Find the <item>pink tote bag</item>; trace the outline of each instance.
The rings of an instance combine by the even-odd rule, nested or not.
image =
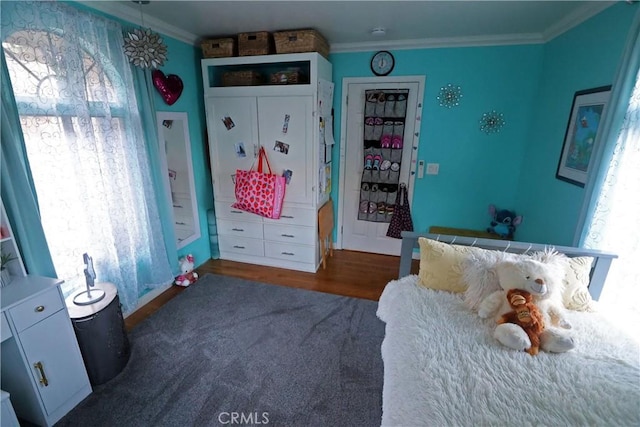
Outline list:
[[[232,206],[237,209],[249,212],[269,218],[276,219],[280,218],[285,193],[286,183],[285,177],[276,175],[272,173],[265,150],[262,146],[259,151],[258,164],[257,170],[251,169],[247,171],[243,170],[236,170],[236,177],[235,190],[236,202]],[[262,162],[263,158],[266,163],[268,169],[268,173],[264,172]]]

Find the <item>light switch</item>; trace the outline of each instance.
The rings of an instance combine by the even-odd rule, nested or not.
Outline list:
[[[424,170],[425,164],[424,160],[419,160],[418,163],[418,178],[423,178],[424,174]]]
[[[439,171],[439,164],[437,163],[428,163],[427,166],[427,172],[426,170],[427,175],[438,175]]]

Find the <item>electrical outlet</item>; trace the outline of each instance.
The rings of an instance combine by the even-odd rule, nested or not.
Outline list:
[[[426,171],[427,175],[438,175],[439,171],[439,164],[437,163],[429,163],[428,162]]]

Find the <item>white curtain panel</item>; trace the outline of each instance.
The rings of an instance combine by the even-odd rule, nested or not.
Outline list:
[[[116,283],[125,311],[134,309],[139,297],[145,291],[171,282],[173,278],[166,253],[151,176],[149,159],[139,115],[131,69],[123,52],[123,33],[119,23],[58,3],[52,2],[12,2],[11,7],[3,7],[2,25],[3,45],[17,103],[46,236],[58,276],[66,281],[65,295],[85,285],[82,254],[87,251],[93,258],[98,280]]]
[[[640,72],[638,72],[632,96],[620,131],[603,185],[586,235],[585,246],[595,248],[610,250],[618,254],[619,258],[614,260],[600,299],[600,303],[614,312],[625,314],[624,323],[635,327],[640,319],[640,306],[636,303],[640,297],[640,271],[637,264],[640,259]],[[637,330],[631,331],[640,338]]]

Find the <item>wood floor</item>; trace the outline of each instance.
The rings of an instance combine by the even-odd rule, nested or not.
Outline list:
[[[400,257],[341,250],[334,250],[333,257],[328,259],[326,269],[321,268],[315,273],[309,273],[222,260],[210,260],[195,270],[201,275],[211,273],[247,279],[259,282],[294,287],[347,296],[368,299],[377,301],[389,280],[397,279]],[[164,304],[186,288],[176,286],[172,287],[125,319],[125,324],[128,330],[156,311]],[[418,261],[414,259],[412,271],[417,273]]]

